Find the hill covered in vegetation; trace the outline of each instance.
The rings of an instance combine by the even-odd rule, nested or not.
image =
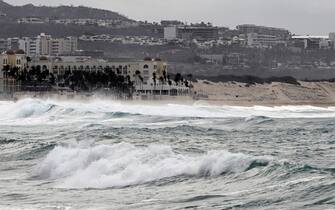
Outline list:
[[[115,12],[111,11],[93,8],[81,6],[76,7],[74,6],[60,6],[56,7],[42,6],[36,6],[32,4],[29,4],[21,6],[14,6],[7,3],[2,0],[0,0],[0,12],[7,14],[6,19],[14,20],[25,17],[39,17],[46,18],[69,19],[79,19],[83,18],[96,19],[106,19],[125,20],[129,20],[128,18]]]

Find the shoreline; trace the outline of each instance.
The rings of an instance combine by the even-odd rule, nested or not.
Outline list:
[[[33,98],[57,100],[72,100],[84,102],[88,102],[94,100],[106,100],[117,101],[125,103],[156,104],[158,105],[163,104],[200,105],[219,106],[236,106],[245,107],[262,106],[266,107],[289,106],[304,106],[327,107],[335,107],[335,83],[329,82],[300,82],[299,80],[300,85],[296,85],[292,84],[275,82],[267,84],[250,84],[234,82],[220,82],[216,83],[203,80],[193,83],[192,95],[184,96],[174,96],[146,95],[144,99],[139,96],[134,96],[133,99],[123,99],[113,95],[100,92],[91,93],[79,92],[16,92],[12,94],[0,95],[0,100],[20,100],[26,98]]]

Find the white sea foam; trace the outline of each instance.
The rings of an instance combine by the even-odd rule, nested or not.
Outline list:
[[[267,162],[271,159],[263,157],[257,157],[241,154],[236,154],[225,151],[212,151],[202,155],[184,155],[175,153],[171,148],[167,146],[151,145],[147,147],[137,147],[130,144],[122,143],[114,145],[82,146],[78,145],[63,147],[65,146],[58,146],[48,154],[46,158],[39,166],[37,170],[37,175],[45,179],[56,179],[61,182],[57,187],[64,188],[98,188],[121,187],[146,183],[159,180],[165,178],[183,175],[190,176],[218,176],[224,173],[238,173],[246,171],[254,161]]]
[[[0,102],[0,123],[6,123],[6,120],[14,120],[19,119],[18,123],[25,118],[42,118],[44,119],[36,122],[40,122],[47,123],[49,118],[58,118],[61,116],[68,117],[70,121],[84,118],[89,113],[98,117],[102,114],[111,113],[117,113],[134,114],[169,117],[188,117],[211,118],[233,118],[238,117],[247,118],[251,118],[255,116],[262,116],[272,118],[335,118],[335,107],[324,108],[309,106],[291,106],[269,107],[256,106],[252,107],[222,106],[198,105],[200,104],[189,105],[167,104],[155,105],[136,103],[132,103],[103,100],[95,100],[86,102],[66,101],[31,99],[25,99],[16,103],[10,102]],[[34,122],[32,119],[28,121]],[[71,112],[71,118],[69,116]]]

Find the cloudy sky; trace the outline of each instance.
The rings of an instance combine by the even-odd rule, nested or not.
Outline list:
[[[273,26],[287,28],[296,34],[325,35],[332,31],[335,31],[335,0],[70,0],[4,0],[13,4],[20,5],[30,3],[37,5],[51,5],[55,6],[62,5],[83,5],[112,10],[127,16],[130,18],[138,20],[159,21],[163,19],[176,19],[188,22],[196,22],[201,21],[210,22],[220,26],[228,26],[232,28],[239,24],[249,23],[269,26]]]

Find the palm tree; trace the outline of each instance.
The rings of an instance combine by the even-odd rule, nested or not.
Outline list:
[[[136,70],[135,74],[137,82],[139,79],[140,81],[140,85],[141,91],[142,93],[143,85],[143,77],[141,76],[141,72],[138,70]]]
[[[167,74],[166,70],[163,70],[163,76],[165,83],[167,80]]]
[[[159,93],[162,93],[163,89],[164,81],[164,77],[162,76],[158,78],[160,79],[159,80],[161,84],[161,92]]]
[[[8,74],[10,70],[10,66],[9,65],[5,65],[2,70],[4,74],[4,78],[7,78],[8,76]]]
[[[156,72],[153,72],[153,76],[154,86],[154,92],[156,88]]]
[[[167,78],[169,86],[173,85],[172,84],[172,82],[170,78],[170,75],[167,75]]]
[[[183,79],[181,74],[179,73],[178,72],[175,76],[174,80],[176,84],[177,86],[181,80],[182,82],[182,78]]]

